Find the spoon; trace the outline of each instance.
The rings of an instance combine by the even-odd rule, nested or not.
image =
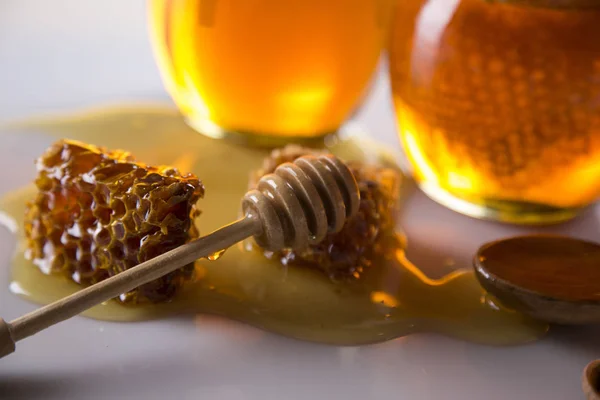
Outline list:
[[[600,323],[600,245],[590,242],[562,236],[540,235],[533,235],[508,238],[483,245],[478,251],[474,259],[475,273],[482,287],[508,307],[537,319],[552,323],[571,325]],[[582,388],[588,400],[600,400],[600,359],[587,364],[582,377]]]
[[[340,232],[347,219],[357,214],[360,199],[356,180],[346,165],[332,155],[318,157],[310,156],[300,157],[292,163],[281,164],[274,172],[261,178],[256,189],[248,192],[243,198],[242,205],[244,217],[210,234],[190,242],[68,296],[9,322],[0,319],[0,358],[15,351],[15,343],[44,329],[79,314],[87,309],[162,276],[196,260],[211,255],[251,236],[263,248],[273,251],[289,248],[300,250],[323,240],[327,234]]]
[[[546,235],[532,235],[528,236],[513,237],[485,244],[479,249],[474,259],[475,273],[482,287],[508,307],[537,319],[552,323],[568,325],[591,324],[600,323],[600,245],[586,241],[562,236]]]

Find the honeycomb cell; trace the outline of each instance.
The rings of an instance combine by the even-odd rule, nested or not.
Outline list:
[[[360,193],[360,202],[358,214],[347,221],[342,230],[336,234],[330,234],[320,243],[310,246],[307,250],[300,252],[289,249],[273,253],[264,251],[264,255],[285,265],[307,266],[321,270],[333,280],[342,280],[358,278],[377,256],[384,237],[394,230],[398,207],[398,196],[402,177],[396,171],[389,168],[352,161],[346,163],[357,180]],[[294,145],[289,145],[282,149],[276,149],[265,159],[261,168],[251,173],[249,187],[254,188],[261,177],[274,171],[277,166],[285,162],[291,162],[304,155],[320,155],[326,152]]]
[[[152,167],[136,161],[128,152],[112,151],[71,140],[60,140],[51,146],[37,161],[38,176],[35,182],[38,191],[34,199],[26,205],[25,232],[27,243],[26,256],[46,274],[62,274],[83,285],[89,285],[98,282],[181,245],[199,235],[193,220],[200,214],[195,204],[204,194],[204,186],[198,178],[191,174],[183,174],[171,167]],[[117,299],[124,303],[160,302],[169,300],[184,283],[192,277],[193,265],[189,265],[122,295]]]

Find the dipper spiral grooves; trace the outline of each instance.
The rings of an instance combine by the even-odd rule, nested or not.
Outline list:
[[[341,230],[346,220],[356,214],[359,204],[358,186],[354,177],[346,165],[334,156],[328,155],[319,157],[311,156],[300,157],[293,162],[281,164],[274,172],[261,178],[256,189],[248,192],[244,197],[242,207],[245,214],[258,218],[262,225],[262,232],[254,237],[258,245],[268,250],[276,251],[284,248],[303,249],[322,240],[327,233],[336,233]]]

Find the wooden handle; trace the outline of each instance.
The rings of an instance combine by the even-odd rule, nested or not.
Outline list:
[[[14,320],[8,323],[0,318],[0,357],[15,351],[15,343],[44,329],[81,313],[87,309],[151,281],[201,258],[226,248],[252,235],[259,245],[273,251],[288,247],[296,249],[302,249],[323,239],[327,233],[336,233],[341,230],[346,220],[358,212],[360,198],[357,183],[349,168],[341,161],[332,156],[303,156],[291,163],[283,163],[271,174],[263,176],[255,189],[245,194],[242,205],[246,217],[205,236],[193,241],[145,262]]]
[[[125,271],[18,318],[8,323],[0,319],[0,358],[15,351],[15,343],[53,325],[70,318],[94,306],[151,281],[188,264],[200,258],[208,256],[218,251],[226,248],[246,238],[260,233],[262,229],[260,221],[252,216],[248,216],[208,235],[195,240],[138,265]]]
[[[1,358],[15,351],[15,342],[12,336],[10,325],[2,319],[0,317],[0,358]]]

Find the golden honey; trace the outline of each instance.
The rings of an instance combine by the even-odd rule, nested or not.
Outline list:
[[[600,3],[586,0],[493,1],[473,0],[407,0],[397,4],[390,47],[390,65],[393,94],[401,139],[414,168],[416,178],[428,195],[451,208],[470,215],[520,223],[544,223],[569,219],[600,196],[600,30]]]
[[[234,132],[254,137],[311,138],[336,131],[359,104],[371,78],[383,46],[391,13],[392,0],[151,0],[150,5],[150,27],[154,50],[166,87],[190,124],[205,134],[216,136]]]
[[[435,332],[480,343],[503,345],[530,342],[544,335],[548,326],[498,306],[485,294],[472,273],[458,271],[438,279],[428,278],[405,257],[406,240],[398,232],[391,234],[384,247],[357,280],[334,281],[320,270],[295,266],[284,266],[241,243],[214,257],[215,261],[201,260],[196,263],[196,282],[188,282],[170,303],[130,307],[111,300],[84,313],[87,317],[116,321],[128,321],[159,318],[175,314],[196,319],[201,314],[215,314],[248,323],[268,331],[303,340],[342,345],[353,345],[380,342],[419,332]],[[239,216],[241,198],[248,189],[249,172],[260,167],[268,151],[240,146],[199,135],[189,128],[175,110],[156,107],[152,108],[111,109],[61,118],[33,121],[12,127],[11,131],[24,135],[45,134],[49,140],[65,137],[111,148],[127,149],[149,165],[172,165],[183,171],[192,172],[202,180],[206,190],[198,225],[205,234],[233,221]],[[78,290],[79,286],[64,277],[44,275],[22,255],[24,245],[22,231],[18,231],[18,248],[12,264],[11,291],[42,305]],[[371,143],[358,136],[348,136],[331,143],[327,149],[345,160],[371,160],[395,168],[392,159]],[[36,188],[29,186],[4,196],[0,201],[1,221],[12,221],[9,226],[22,227],[26,200],[32,198]],[[399,200],[401,207],[412,193],[410,181],[404,178],[399,188]]]
[[[61,274],[83,285],[94,284],[124,271],[198,237],[194,219],[200,212],[195,205],[205,192],[202,183],[194,175],[184,175],[170,166],[152,167],[135,161],[131,154],[121,151],[112,151],[76,141],[63,139],[54,143],[36,162],[38,173],[35,183],[38,192],[28,201],[25,214],[24,231],[27,244],[26,256],[46,274]],[[191,264],[119,296],[119,301],[135,303],[146,301],[158,302],[170,300],[192,273],[195,266]]]

